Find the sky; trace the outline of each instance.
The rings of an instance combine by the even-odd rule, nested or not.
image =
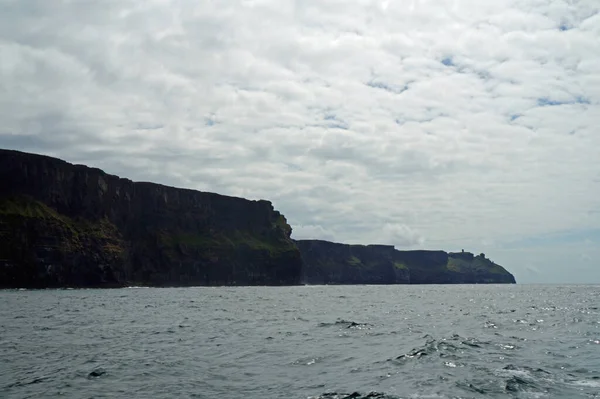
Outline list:
[[[596,0],[379,0],[219,1],[197,0],[0,0],[0,147],[44,154],[100,168],[122,177],[254,199],[268,199],[289,219],[295,239],[314,238],[339,242],[393,244],[398,249],[438,249],[482,253],[513,272],[519,283],[600,283],[600,3]]]

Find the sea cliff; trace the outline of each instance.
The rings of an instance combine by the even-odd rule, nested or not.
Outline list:
[[[291,240],[292,229],[284,216],[267,200],[250,200],[144,182],[136,182],[108,174],[99,169],[70,163],[52,157],[0,149],[0,288],[107,287],[120,287],[130,285],[158,286],[230,285],[360,284],[493,283],[515,283],[514,277],[502,267],[487,259],[483,254],[476,256],[468,252],[448,253],[441,251],[400,251],[385,245],[347,245],[318,240]]]
[[[375,245],[355,245],[341,244],[318,240],[297,240],[296,244],[301,252],[304,266],[302,279],[304,283],[311,284],[410,284],[410,277],[408,268],[395,260],[396,251],[393,246]]]
[[[302,265],[299,250],[291,239],[291,228],[284,217],[266,200],[255,201],[149,183],[138,183],[107,174],[98,169],[72,164],[50,157],[0,149],[0,287],[117,287],[127,285],[171,286],[194,285],[287,285],[299,283]]]
[[[516,283],[514,276],[501,266],[486,258],[484,254],[476,255],[468,252],[450,253],[442,251],[432,251],[420,250],[404,251],[396,250],[393,246],[373,245],[350,245],[317,240],[297,240],[296,244],[301,252],[304,264],[303,273],[303,281],[308,284],[433,284]]]

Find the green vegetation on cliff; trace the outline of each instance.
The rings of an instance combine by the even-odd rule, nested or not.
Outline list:
[[[61,214],[44,204],[28,196],[0,197],[0,287],[15,287],[110,286],[117,286],[116,275],[110,266],[122,263],[125,253],[122,240],[115,226],[106,219],[91,222],[86,220],[76,220]]]
[[[0,288],[21,287],[117,287],[127,285],[174,286],[197,285],[272,285],[308,283],[335,284],[515,283],[514,276],[481,254],[477,256],[467,252],[451,253],[440,251],[400,251],[386,245],[346,245],[317,240],[291,240],[292,229],[283,215],[276,211],[268,200],[255,201],[147,183],[137,183],[107,174],[98,169],[68,163],[59,159],[14,151],[0,150]]]
[[[461,257],[460,254],[450,254],[447,265],[448,270],[459,273],[480,273],[501,274],[505,274],[506,270],[501,266],[496,264],[489,259],[485,258],[484,253],[477,256],[473,256],[469,258]]]
[[[400,270],[408,270],[408,268],[404,263],[400,262],[394,262],[394,267]]]
[[[24,196],[20,197],[15,195],[14,197],[0,198],[0,215],[7,216],[31,218],[52,219],[60,219],[59,215],[52,209],[40,202]]]
[[[404,284],[409,283],[408,270],[401,262],[397,262],[394,258],[394,249],[390,246],[373,246],[336,244],[319,240],[297,240],[296,244],[300,250],[303,260],[303,279],[305,283],[314,284]]]
[[[456,253],[448,253],[441,251],[399,251],[390,246],[366,245],[349,245],[317,240],[298,240],[296,243],[302,254],[304,265],[304,279],[305,283],[326,284],[440,284],[467,283],[515,283],[514,277],[503,268],[486,258],[483,254],[476,256],[468,252]]]
[[[136,183],[107,174],[98,169],[72,164],[50,157],[5,150],[0,151],[0,287],[63,287],[143,285],[173,286],[186,285],[264,285],[299,284],[301,274],[301,255],[291,239],[291,228],[283,215],[275,211],[269,201],[255,201],[147,183]]]

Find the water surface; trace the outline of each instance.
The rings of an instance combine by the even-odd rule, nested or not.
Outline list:
[[[304,399],[334,392],[380,392],[390,397],[411,398],[575,398],[600,398],[600,286],[536,286],[520,285],[400,286],[334,286],[150,289],[0,291],[0,398],[56,397],[67,398],[293,398]]]

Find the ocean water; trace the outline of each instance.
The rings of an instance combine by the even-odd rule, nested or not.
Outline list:
[[[501,285],[427,286],[330,286],[155,289],[0,291],[0,398],[320,398],[342,398],[355,392],[385,398],[600,398],[600,286]]]

